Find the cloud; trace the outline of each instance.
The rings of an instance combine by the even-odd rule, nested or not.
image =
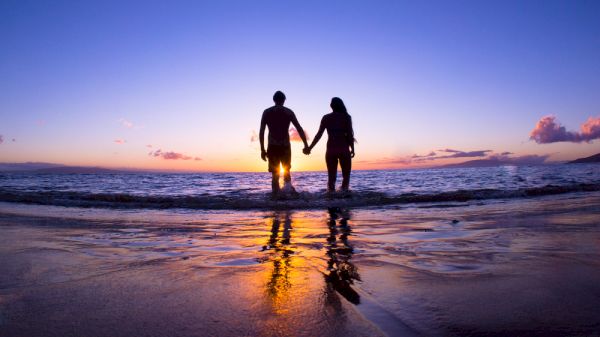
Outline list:
[[[255,130],[252,130],[251,133],[250,138],[250,142],[255,142],[259,140],[258,134],[257,134]]]
[[[154,147],[150,144],[147,144],[146,146],[147,148],[151,148]]]
[[[491,150],[487,150],[467,151],[463,151],[451,149],[445,149],[443,150],[438,150],[440,151],[448,153],[452,153],[451,155],[447,155],[434,157],[434,159],[459,158],[485,157],[486,156],[488,152],[492,152]]]
[[[464,151],[452,149],[442,149],[436,150],[439,152],[432,151],[425,155],[421,155],[415,154],[408,158],[415,162],[431,161],[443,159],[460,158],[466,158],[485,157],[491,150]],[[438,152],[448,153],[446,154],[439,154]]]
[[[421,155],[415,154],[410,157],[414,159],[421,158],[426,158],[435,157],[437,155],[436,152],[432,151],[429,154],[425,155]]]
[[[537,123],[535,127],[530,134],[530,139],[539,144],[544,144],[558,142],[576,142],[574,143],[588,142],[600,138],[600,117],[591,117],[581,125],[580,132],[569,131],[557,121],[555,116],[550,115],[542,117]]]
[[[441,149],[437,151],[440,151],[449,153],[453,153],[464,152],[462,151],[452,149],[448,149],[448,148],[446,149]]]
[[[118,144],[122,144],[126,143],[126,140],[122,139],[115,139],[114,142]]]
[[[294,141],[301,142],[302,140],[297,130],[293,127],[292,126],[289,130],[290,141]],[[305,131],[305,135],[308,141],[309,137],[308,135]]]
[[[166,160],[193,160],[198,161],[203,159],[199,157],[194,157],[188,156],[184,154],[172,151],[162,151],[161,149],[157,149],[159,150],[152,151],[148,153],[149,156],[154,157],[159,157]]]
[[[12,138],[12,142],[16,142],[16,139],[14,138]]]
[[[121,125],[127,128],[132,128],[134,127],[133,123],[123,118],[121,118],[118,120],[121,124]]]
[[[290,141],[294,141],[301,142],[302,140],[297,130],[293,127],[292,126],[289,130]],[[259,137],[255,130],[252,130],[250,136],[250,142],[253,143],[259,141]],[[307,141],[309,138],[308,134],[304,130]]]
[[[446,159],[469,158],[475,158],[464,163],[475,163],[480,164],[490,163],[507,164],[522,165],[531,164],[531,165],[543,163],[548,157],[548,155],[539,156],[537,155],[531,155],[512,157],[513,153],[507,151],[499,153],[495,153],[491,150],[487,150],[465,151],[446,148],[428,152],[430,153],[424,155],[414,154],[410,156],[398,157],[386,157],[371,161],[357,161],[357,163],[380,165],[432,165],[434,161]],[[462,163],[457,164],[450,164],[450,166],[455,165],[461,165]]]
[[[504,152],[497,154],[493,153],[480,159],[474,159],[452,164],[444,164],[439,167],[482,167],[506,165],[539,165],[544,164],[549,155],[534,155],[512,156],[512,153],[508,152]],[[423,164],[429,159],[422,159],[426,156],[419,156],[419,158],[414,159],[412,155],[408,157],[396,157],[392,158],[386,157],[372,161],[358,161],[357,163],[373,165],[393,166],[400,165],[406,166]],[[453,150],[447,152],[454,153],[469,153],[464,151]],[[473,153],[478,151],[469,151]],[[441,152],[445,150],[437,150]]]
[[[145,126],[137,125],[136,125],[132,122],[124,118],[121,118],[117,121],[124,127],[130,129],[140,129],[144,127]]]
[[[4,136],[0,135],[0,144],[4,143],[3,142],[3,137]]]

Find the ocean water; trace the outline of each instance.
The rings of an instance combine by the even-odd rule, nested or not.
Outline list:
[[[320,208],[326,206],[343,206],[352,207],[415,203],[441,203],[504,198],[518,198],[600,190],[600,166],[592,164],[559,164],[539,166],[503,166],[499,167],[358,171],[351,172],[351,194],[325,195],[325,189],[327,176],[325,172],[292,172],[292,179],[300,196],[275,201],[270,199],[270,177],[268,173],[209,173],[187,174],[150,173],[81,174],[0,173],[0,201],[48,205],[111,208],[253,209],[277,208],[298,209]]]
[[[533,335],[556,336],[597,336],[600,330],[600,165],[550,165],[546,166],[352,172],[351,195],[325,195],[326,172],[300,172],[292,174],[299,198],[275,201],[269,198],[270,179],[267,173],[178,174],[0,174],[0,325],[5,335],[38,336],[99,335],[115,336],[154,335],[198,336],[198,330],[214,336],[462,336]]]

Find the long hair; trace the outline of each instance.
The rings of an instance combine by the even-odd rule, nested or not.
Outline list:
[[[330,106],[331,107],[333,112],[336,113],[342,113],[346,115],[347,117],[349,129],[349,138],[351,142],[356,142],[354,135],[352,123],[352,119],[348,112],[344,103],[339,97],[333,97],[331,101]]]

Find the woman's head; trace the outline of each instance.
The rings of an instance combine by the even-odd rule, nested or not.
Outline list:
[[[331,101],[330,107],[332,108],[333,112],[342,112],[347,114],[347,110],[342,100],[338,97],[333,97]]]

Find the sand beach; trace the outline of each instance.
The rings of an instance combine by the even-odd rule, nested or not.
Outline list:
[[[222,210],[187,212],[181,211],[88,209],[2,203],[0,218],[0,336],[332,336],[491,335],[596,335],[600,333],[600,225],[600,193],[576,193],[536,198],[440,205],[401,205],[352,209],[232,211]]]

